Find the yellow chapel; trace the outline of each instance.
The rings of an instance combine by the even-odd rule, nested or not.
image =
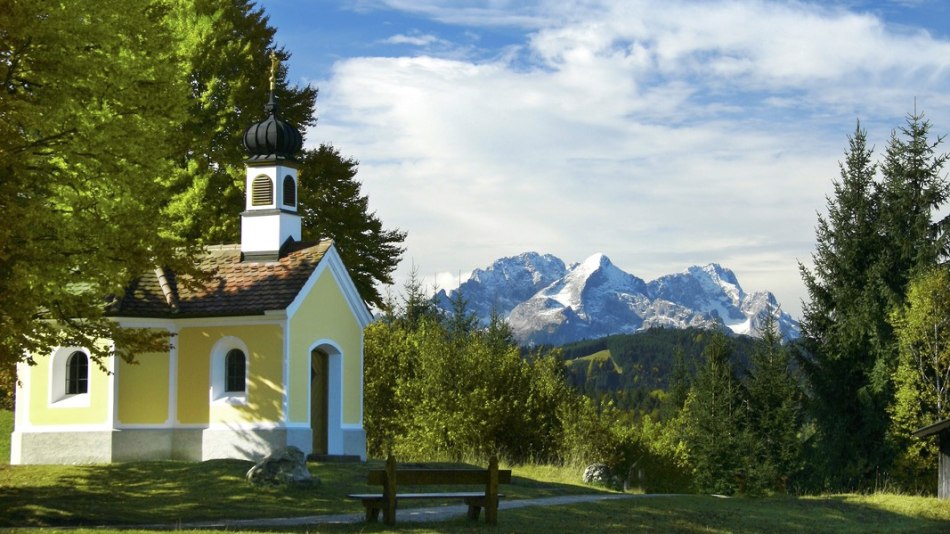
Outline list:
[[[302,242],[297,199],[298,177],[297,155],[303,144],[297,128],[281,119],[272,86],[265,119],[245,130],[246,165],[246,207],[241,216],[241,243],[208,247],[200,262],[211,277],[196,284],[177,279],[176,274],[160,267],[134,281],[112,309],[112,318],[125,327],[162,329],[173,335],[169,352],[138,354],[133,365],[112,356],[100,367],[90,360],[87,346],[54,347],[33,365],[19,364],[11,449],[11,464],[66,463],[101,463],[151,459],[206,460],[216,458],[258,459],[277,448],[294,445],[308,454],[366,456],[363,424],[363,331],[373,318],[354,285],[332,241]]]

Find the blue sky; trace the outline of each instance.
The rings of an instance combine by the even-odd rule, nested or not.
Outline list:
[[[359,176],[373,208],[386,225],[408,231],[407,252],[396,279],[403,280],[413,264],[426,279],[446,288],[457,284],[458,276],[498,258],[535,249],[575,263],[601,251],[620,267],[647,280],[714,261],[734,270],[746,291],[773,290],[786,310],[798,317],[804,295],[797,262],[810,263],[817,213],[823,210],[856,120],[860,120],[879,155],[892,131],[916,105],[932,121],[934,134],[950,133],[950,2],[938,0],[795,2],[744,0],[694,2],[670,0],[507,1],[367,0],[354,2],[267,0],[260,2],[277,30],[277,42],[291,51],[290,81],[319,87],[317,126],[306,133],[307,145],[330,143],[361,162]]]

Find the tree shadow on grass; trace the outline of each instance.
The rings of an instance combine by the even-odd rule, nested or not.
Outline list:
[[[227,518],[231,519],[356,512],[360,511],[359,503],[347,503],[340,497],[356,480],[365,481],[365,470],[360,466],[311,466],[311,471],[325,481],[321,485],[255,488],[245,482],[244,477],[252,462],[240,460],[212,460],[199,463],[165,461],[89,466],[13,466],[0,469],[0,526],[51,526],[62,525],[81,526],[104,525],[166,524]]]
[[[240,460],[212,460],[199,463],[171,461],[136,462],[91,466],[0,466],[0,527],[21,526],[169,525],[198,521],[283,517],[329,514],[363,514],[361,503],[345,498],[348,493],[379,492],[382,488],[366,484],[368,470],[382,468],[381,460],[362,463],[309,463],[310,472],[321,479],[320,485],[295,487],[255,488],[246,483],[244,477],[252,462]],[[512,484],[500,487],[507,500],[592,492],[596,489],[541,481],[515,476]],[[472,490],[471,486],[410,487],[411,491],[437,491]],[[441,500],[430,502],[414,502],[405,508],[427,505],[451,505],[459,502]],[[432,463],[424,467],[467,467],[463,464]]]

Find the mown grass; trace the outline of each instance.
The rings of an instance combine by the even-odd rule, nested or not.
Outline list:
[[[13,412],[6,410],[0,410],[0,465],[9,463],[10,457],[10,452],[11,434],[13,427]]]
[[[381,488],[365,485],[367,469],[382,467],[382,462],[309,464],[312,474],[320,478],[321,484],[309,487],[253,488],[244,481],[244,475],[253,463],[239,460],[214,460],[200,463],[161,461],[92,466],[0,466],[0,527],[71,525],[131,525],[149,523],[174,523],[221,519],[263,518],[326,514],[361,513],[361,504],[345,498],[348,493],[377,492]],[[512,484],[502,486],[507,498],[518,499],[597,491],[587,487],[523,477],[516,471]],[[420,486],[419,491],[448,491],[451,487],[428,488]]]
[[[54,532],[60,527],[112,525],[112,529],[72,530],[68,532],[118,532],[117,526],[154,525],[174,526],[197,521],[362,513],[362,506],[345,498],[346,493],[379,490],[365,485],[366,470],[381,467],[380,460],[361,464],[310,463],[311,472],[323,481],[316,487],[257,489],[246,484],[243,476],[252,463],[238,460],[217,460],[199,463],[161,461],[92,466],[11,466],[6,463],[9,457],[9,412],[0,412],[0,434],[6,434],[4,456],[0,462],[0,528],[40,527],[43,532]],[[719,498],[695,495],[662,496],[634,496],[628,499],[551,507],[531,507],[501,511],[497,528],[461,519],[431,524],[399,523],[393,530],[379,524],[356,523],[259,530],[266,531],[347,533],[364,532],[516,532],[549,534],[557,532],[918,532],[950,532],[950,502],[924,497],[877,494],[791,498]],[[514,468],[514,484],[502,486],[508,500],[598,491],[578,483],[581,470],[537,465]],[[415,505],[447,504],[442,502]]]
[[[507,532],[548,534],[566,532],[589,532],[756,533],[760,532],[855,533],[882,532],[944,533],[950,531],[950,503],[919,497],[871,496],[846,495],[826,497],[750,499],[723,499],[707,496],[682,496],[633,498],[628,500],[608,501],[553,507],[533,507],[500,511],[498,526],[490,527],[481,522],[473,523],[463,518],[437,523],[399,523],[394,527],[365,523],[324,525],[252,531],[247,532],[367,533],[396,532],[430,533]],[[902,511],[907,505],[922,512],[909,515]],[[119,532],[106,530],[70,530],[70,532]],[[147,531],[123,531],[130,533]]]

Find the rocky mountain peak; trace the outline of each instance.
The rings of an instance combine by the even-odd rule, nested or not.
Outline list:
[[[484,270],[476,269],[470,279],[458,289],[469,303],[469,308],[485,325],[493,308],[508,321],[517,339],[524,344],[557,344],[656,327],[692,327],[715,328],[738,334],[756,335],[765,315],[771,310],[784,336],[790,338],[798,337],[798,324],[784,312],[770,292],[744,293],[734,272],[715,263],[690,267],[680,273],[660,277],[649,283],[615,266],[604,253],[595,253],[581,262],[566,267],[563,261],[551,255],[531,252],[498,260]],[[440,308],[451,311],[450,294],[443,291],[436,298]]]

